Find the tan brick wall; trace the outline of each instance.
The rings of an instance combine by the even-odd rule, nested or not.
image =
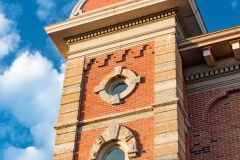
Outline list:
[[[81,95],[81,87],[82,77],[84,62],[84,58],[75,58],[77,59],[67,60],[66,65],[66,70],[65,74],[64,85],[62,94],[61,105],[59,113],[58,123],[56,126],[56,132],[57,134],[55,143],[54,154],[54,160],[72,160],[73,156],[76,133],[78,118]]]
[[[155,91],[154,89],[155,97],[154,115],[155,123],[154,141],[155,147],[155,158],[158,158],[159,160],[172,159],[186,159],[186,153],[185,148],[186,138],[184,133],[186,132],[185,119],[184,114],[185,101],[185,97],[184,92],[185,92],[182,68],[182,63],[181,58],[178,52],[177,47],[175,34],[168,34],[156,38],[154,43],[155,49]]]

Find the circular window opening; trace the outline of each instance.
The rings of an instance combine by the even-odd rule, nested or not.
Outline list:
[[[118,148],[116,148],[112,150],[107,154],[106,159],[107,160],[125,160],[125,156],[124,151]]]
[[[106,86],[106,89],[107,93],[114,96],[115,95],[120,94],[125,91],[128,87],[128,79],[127,79],[123,76],[116,76],[110,80]]]
[[[113,86],[112,93],[114,95],[119,94],[126,90],[128,86],[126,83],[121,83],[117,84],[114,88]]]

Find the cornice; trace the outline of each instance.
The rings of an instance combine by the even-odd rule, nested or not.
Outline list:
[[[235,63],[231,63],[227,64],[212,68],[209,68],[209,69],[196,72],[187,74],[188,75],[184,75],[185,79],[185,80],[187,84],[196,83],[200,81],[204,81],[210,79],[222,76],[226,76],[227,74],[231,74],[240,71],[240,62],[238,61]]]
[[[185,16],[194,14],[190,6],[188,0],[175,1],[173,0],[123,0],[125,1],[108,6],[104,7],[81,14],[74,17],[61,22],[44,27],[46,31],[54,43],[65,59],[68,59],[67,52],[69,52],[69,47],[64,40],[68,37],[71,37],[77,35],[83,34],[83,38],[86,35],[86,38],[89,38],[98,35],[98,31],[92,34],[91,32],[103,28],[121,23],[144,16],[153,14],[160,11],[164,11],[174,7],[178,7],[179,15]],[[183,32],[197,32],[194,34],[201,34],[201,30],[197,28],[186,27],[184,31],[184,25],[181,24],[182,29],[183,33],[187,35],[187,34]],[[194,26],[200,26],[197,21],[193,20]],[[75,41],[81,40],[81,36],[76,38]],[[108,28],[107,32],[112,31],[112,28]],[[75,39],[70,39],[70,44]],[[182,37],[182,34],[179,34],[178,37]],[[182,20],[183,16],[178,19]],[[85,1],[81,1],[82,4]],[[85,34],[86,33],[91,33],[89,34]]]
[[[78,57],[94,57],[102,54],[106,54],[112,52],[118,51],[120,49],[125,49],[141,44],[147,43],[154,40],[156,36],[155,34],[157,33],[163,35],[171,33],[176,33],[175,27],[177,26],[175,25],[174,25],[166,27],[157,29],[158,30],[153,30],[149,32],[139,33],[141,34],[135,34],[134,36],[130,36],[126,38],[123,38],[115,40],[115,39],[106,43],[102,43],[98,45],[92,46],[88,48],[78,50],[71,52],[67,52],[68,58],[69,59],[75,58]],[[106,48],[103,46],[107,46],[110,45],[112,46],[110,48]],[[136,40],[134,39],[141,37],[142,37],[144,36],[146,37]],[[118,44],[114,47],[113,48],[113,44]],[[160,33],[162,32],[167,32],[165,33]],[[102,46],[103,48],[103,49],[101,48]]]
[[[240,78],[231,78],[227,80],[222,80],[219,82],[215,82],[210,84],[206,83],[204,85],[197,87],[193,87],[189,89],[186,90],[187,95],[195,94],[203,92],[210,91],[222,88],[231,87],[236,86],[240,84]],[[230,76],[233,76],[239,74],[237,71],[234,75],[234,73]]]
[[[46,31],[48,34],[51,33],[68,28],[96,21],[100,19],[103,19],[107,17],[114,16],[121,13],[128,12],[132,10],[137,10],[135,9],[141,8],[163,2],[166,0],[127,0],[121,3],[117,3],[114,5],[109,6],[101,8],[87,12],[78,16],[74,18],[68,19],[64,21],[57,23],[44,27]]]
[[[195,1],[196,0],[188,0],[191,7],[195,16],[197,21],[198,21],[199,26],[203,34],[204,34],[208,33],[207,29],[203,20],[201,14],[197,5]]]
[[[179,52],[182,52],[186,50],[197,48],[213,44],[214,43],[220,42],[225,40],[229,40],[236,39],[240,37],[240,26],[236,26],[238,27],[234,27],[226,29],[223,30],[210,33],[185,39],[186,40],[180,41],[178,42]]]
[[[69,45],[83,41],[88,39],[95,38],[101,36],[103,36],[107,34],[117,32],[128,28],[132,28],[136,26],[140,25],[161,19],[171,16],[176,15],[177,9],[178,8],[175,8],[173,9],[146,16],[132,20],[121,23],[103,28],[85,33],[78,35],[70,37],[64,39],[67,45]],[[183,36],[186,33],[182,33]]]

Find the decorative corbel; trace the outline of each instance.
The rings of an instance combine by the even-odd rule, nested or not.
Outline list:
[[[229,41],[230,44],[234,53],[234,54],[238,61],[239,59],[240,61],[240,39],[236,39],[238,40]]]
[[[203,51],[203,55],[208,66],[209,67],[214,67],[215,66],[215,62],[211,48],[211,46],[207,46],[209,47],[205,47],[201,49]]]

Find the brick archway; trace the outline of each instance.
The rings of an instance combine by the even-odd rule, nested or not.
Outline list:
[[[221,99],[214,103],[209,112],[208,127],[209,125],[209,140],[211,152],[211,156],[212,160],[238,159],[239,159],[240,153],[240,148],[238,144],[239,143],[240,135],[240,129],[239,131],[240,125],[239,123],[240,119],[240,104],[239,106],[240,98],[240,92],[233,92],[228,94],[227,98]]]
[[[240,94],[239,92],[240,90],[240,86],[237,86],[230,88],[218,94],[211,99],[209,101],[205,107],[204,106],[203,113],[203,123],[207,124],[206,133],[207,138],[204,139],[205,143],[208,143],[211,159],[211,160],[221,158],[221,157],[214,156],[216,152],[213,153],[214,147],[213,143],[218,141],[212,136],[213,131],[214,132],[210,127],[212,126],[211,120],[211,112],[218,103],[226,101],[228,98],[229,100],[229,95],[236,93]],[[221,108],[220,106],[220,108],[224,110],[224,108]],[[229,101],[232,101],[232,99],[230,98],[231,100]],[[240,102],[240,99],[239,100]]]

